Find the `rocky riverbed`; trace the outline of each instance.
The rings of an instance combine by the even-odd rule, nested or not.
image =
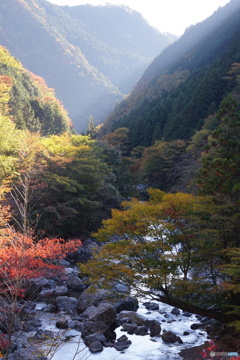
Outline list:
[[[190,314],[162,303],[152,302],[147,299],[138,299],[130,296],[128,287],[122,284],[117,283],[113,285],[113,291],[99,289],[90,294],[78,273],[78,269],[71,264],[90,257],[92,247],[96,245],[89,239],[82,248],[69,261],[61,260],[61,265],[65,266],[65,276],[61,279],[57,277],[49,279],[44,278],[36,279],[31,283],[31,289],[38,293],[37,300],[18,303],[23,309],[23,315],[16,323],[9,360],[83,360],[87,359],[108,360],[118,359],[131,360],[167,360],[182,359],[179,354],[181,350],[204,344],[207,340],[207,333],[211,328],[211,320]],[[3,324],[0,320],[0,330],[4,332]]]

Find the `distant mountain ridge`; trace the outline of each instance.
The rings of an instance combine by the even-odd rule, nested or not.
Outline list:
[[[204,21],[187,29],[181,38],[162,52],[149,66],[129,96],[117,106],[101,129],[102,133],[111,132],[118,128],[125,127],[130,129],[129,134],[132,149],[138,145],[149,146],[156,140],[189,139],[203,124],[204,119],[209,115],[217,111],[222,100],[233,88],[235,84],[227,82],[225,78],[233,63],[240,62],[240,2],[236,0],[231,0],[228,4],[218,10],[210,17]]]
[[[144,51],[137,49],[142,42],[142,35],[135,34],[135,46],[130,49],[125,49],[116,42],[114,47],[109,43],[105,42],[104,36],[98,37],[97,32],[92,29],[92,25],[87,23],[90,14],[84,20],[70,14],[71,9],[54,5],[44,0],[0,0],[0,44],[4,46],[23,63],[24,67],[44,78],[49,86],[55,89],[56,95],[63,103],[73,121],[76,131],[85,130],[90,114],[95,118],[96,124],[101,123],[106,116],[113,108],[115,103],[123,98],[123,93],[129,92],[153,57],[153,52],[144,54]],[[117,7],[111,9],[102,7],[100,11],[119,11],[126,16],[128,24],[135,16],[139,24],[149,31],[153,39],[148,38],[148,44],[152,43],[154,49],[159,41],[158,53],[172,41],[147,25],[146,21],[136,12],[131,13],[125,9]],[[81,5],[74,8],[74,12],[79,15],[83,11],[99,11],[94,8],[87,8]],[[129,39],[134,35],[129,34]]]

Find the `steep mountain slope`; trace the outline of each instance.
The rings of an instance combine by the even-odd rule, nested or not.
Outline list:
[[[53,90],[48,88],[45,82],[41,77],[37,76],[23,68],[22,64],[15,58],[11,56],[7,50],[0,45],[0,116],[9,116],[18,129],[27,129],[33,132],[39,132],[44,136],[69,132],[71,128],[71,124],[66,112],[63,107],[55,96]]]
[[[158,56],[169,44],[177,39],[177,37],[160,33],[155,29],[149,26],[148,24],[139,13],[124,6],[114,6],[110,5],[102,6],[81,5],[77,6],[64,6],[63,9],[85,26],[86,30],[95,36],[105,44],[112,49],[115,54],[110,57],[100,55],[96,57],[96,54],[90,51],[88,44],[81,44],[81,48],[88,59],[95,66],[104,74],[108,76],[114,84],[118,86],[122,92],[128,93],[132,85],[135,85],[145,68],[146,64],[150,63],[154,57]],[[113,61],[111,60],[118,57],[120,61]]]
[[[188,139],[193,135],[194,131],[201,128],[204,119],[210,114],[215,112],[224,96],[230,91],[233,85],[224,79],[231,68],[232,64],[240,61],[240,4],[238,0],[233,0],[228,4],[221,8],[205,21],[189,28],[179,40],[162,52],[147,69],[129,97],[118,105],[105,124],[102,130],[105,133],[120,127],[129,127],[132,148],[139,145],[150,146],[156,138],[168,140],[181,138]]]
[[[54,88],[59,99],[63,101],[64,106],[68,110],[77,131],[85,129],[90,113],[94,116],[96,123],[100,123],[113,107],[117,100],[122,99],[122,92],[118,86],[123,81],[125,90],[129,90],[139,77],[144,68],[152,59],[148,54],[144,56],[136,52],[131,53],[127,51],[123,52],[118,49],[117,42],[114,48],[105,43],[95,35],[88,31],[85,24],[74,18],[60,7],[49,3],[45,0],[1,0],[0,5],[0,43],[8,48],[13,55],[20,59],[25,67],[44,78],[50,87]],[[131,80],[127,83],[121,79],[123,74]],[[128,63],[135,64],[127,73]],[[110,75],[118,73],[115,78],[111,79]],[[162,37],[159,33],[160,44]],[[142,20],[145,27],[146,22]]]

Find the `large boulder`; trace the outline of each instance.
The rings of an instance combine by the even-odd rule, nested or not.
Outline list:
[[[88,320],[83,322],[82,333],[82,338],[84,339],[90,335],[97,333],[100,333],[105,335],[105,333],[107,333],[110,327],[103,322],[101,321],[90,321]]]
[[[93,305],[94,306],[98,306],[101,302],[105,302],[109,300],[109,299],[113,299],[114,295],[109,291],[107,290],[102,289],[93,292],[85,291],[80,295],[79,300],[78,309],[79,313],[83,313],[87,308]]]
[[[88,346],[89,346],[93,343],[97,341],[101,342],[101,344],[104,344],[107,340],[107,339],[103,333],[99,332],[97,333],[95,333],[85,337],[84,340],[85,344]]]
[[[72,277],[71,275],[67,282],[67,285],[69,289],[83,291],[86,287],[83,283],[81,279],[77,276],[76,275],[72,275]]]
[[[138,326],[144,326],[147,319],[137,313],[133,311],[122,311],[118,316],[120,323],[127,323],[134,324]]]
[[[114,307],[114,306],[109,303],[100,303],[98,307],[93,310],[89,315],[89,320],[92,321],[101,321],[110,326],[116,321],[116,311]]]
[[[80,316],[82,320],[87,319],[89,319],[89,316],[96,310],[96,306],[91,305],[91,306],[88,307]]]
[[[127,349],[132,343],[130,340],[125,340],[127,341],[119,341],[114,343],[113,346],[116,350],[121,352]]]
[[[75,314],[77,313],[78,309],[78,301],[76,298],[64,296],[57,296],[55,300],[58,311],[63,312],[70,315]]]
[[[162,334],[162,340],[167,343],[172,343],[179,342],[181,345],[183,342],[180,337],[175,334],[174,333],[170,331],[167,331]]]
[[[118,282],[115,286],[115,290],[119,292],[119,293],[128,294],[129,294],[130,290],[130,287],[127,285],[119,283]]]
[[[89,346],[89,350],[91,353],[95,353],[102,352],[103,350],[103,346],[101,342],[100,341],[96,341],[94,342]]]
[[[161,331],[161,324],[156,320],[146,320],[145,324],[148,328],[150,331],[150,337],[155,337],[160,335]]]
[[[139,306],[138,304],[138,300],[137,298],[129,297],[124,299],[123,299],[116,302],[115,303],[114,305],[116,309],[116,312],[119,313],[126,310],[127,311],[137,311]]]

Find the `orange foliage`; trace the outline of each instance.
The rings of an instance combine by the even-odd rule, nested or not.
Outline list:
[[[20,296],[24,295],[23,287],[27,280],[44,276],[50,276],[57,273],[61,273],[63,267],[52,264],[52,260],[59,259],[65,257],[67,253],[75,251],[81,244],[81,240],[74,240],[66,242],[64,240],[54,238],[52,239],[48,238],[35,242],[32,237],[24,235],[5,228],[1,230],[0,235],[0,290],[2,294],[10,294]]]

